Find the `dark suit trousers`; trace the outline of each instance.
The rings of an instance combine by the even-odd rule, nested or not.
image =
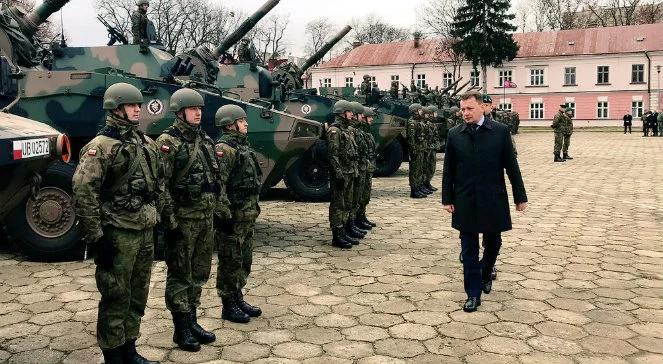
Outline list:
[[[461,252],[463,264],[464,278],[464,287],[468,297],[480,297],[482,290],[482,281],[486,281],[490,279],[491,272],[494,265],[501,246],[501,233],[483,233],[484,247],[483,259],[479,260],[479,233],[460,232],[461,248]]]

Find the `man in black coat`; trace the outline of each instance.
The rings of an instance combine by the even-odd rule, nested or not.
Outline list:
[[[449,131],[444,161],[442,188],[442,203],[445,209],[452,214],[452,227],[460,231],[461,249],[464,273],[464,285],[468,298],[463,307],[466,312],[474,312],[480,304],[481,291],[488,293],[492,290],[491,270],[495,263],[501,244],[501,232],[512,228],[508,198],[504,177],[505,169],[510,181],[517,211],[524,211],[527,205],[527,198],[517,160],[514,154],[509,130],[506,126],[484,117],[481,105],[482,97],[479,92],[468,92],[461,97],[461,110],[465,123],[456,126]],[[484,247],[483,259],[479,260],[479,233],[483,233]]]
[[[628,131],[630,135],[631,133],[632,119],[632,115],[628,111],[623,117],[624,134],[626,134],[628,128]]]

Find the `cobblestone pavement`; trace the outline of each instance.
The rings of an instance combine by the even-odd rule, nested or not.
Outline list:
[[[171,320],[164,303],[165,263],[155,263],[149,300],[138,349],[149,358],[178,363],[206,362],[303,363],[597,363],[663,363],[663,138],[643,138],[635,134],[579,132],[573,135],[571,154],[576,160],[552,164],[553,133],[528,133],[517,136],[521,164],[530,200],[529,210],[522,214],[514,212],[514,230],[504,235],[504,246],[498,262],[499,277],[477,313],[467,314],[459,310],[464,299],[457,233],[450,228],[450,217],[440,209],[439,194],[421,201],[408,198],[406,163],[394,178],[375,179],[370,215],[380,226],[360,245],[347,252],[331,248],[326,204],[296,203],[275,199],[263,202],[263,214],[259,220],[254,266],[247,296],[249,302],[261,305],[265,315],[244,326],[220,320],[220,302],[210,280],[204,292],[201,324],[215,331],[219,341],[194,354],[173,349]],[[8,253],[0,255],[0,363],[99,363],[101,355],[95,344],[96,292],[91,262],[49,264],[29,262]]]

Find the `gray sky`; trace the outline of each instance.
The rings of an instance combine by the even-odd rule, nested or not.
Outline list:
[[[312,1],[302,0],[281,0],[279,4],[273,9],[272,13],[290,14],[290,23],[286,31],[288,49],[296,56],[302,55],[304,48],[304,31],[306,23],[313,18],[325,16],[333,20],[339,28],[349,23],[352,18],[357,18],[364,14],[374,13],[393,25],[410,29],[416,22],[416,10],[426,0],[321,0]],[[65,32],[68,36],[70,46],[106,45],[107,37],[106,31],[96,18],[96,12],[93,5],[95,0],[72,0],[62,10]],[[212,0],[221,3],[229,8],[240,9],[250,13],[256,10],[263,4],[265,0]],[[60,23],[59,13],[53,15],[50,20],[55,23]]]

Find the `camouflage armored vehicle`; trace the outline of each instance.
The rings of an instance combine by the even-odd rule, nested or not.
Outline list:
[[[26,42],[0,42],[4,54],[14,55],[11,66],[6,68],[7,76],[2,78],[12,81],[2,83],[1,98],[3,105],[16,98],[8,108],[11,113],[46,123],[68,133],[71,140],[72,154],[76,159],[81,148],[92,138],[103,125],[102,97],[106,88],[117,82],[126,82],[139,88],[145,97],[140,128],[148,135],[155,137],[174,122],[174,115],[166,110],[171,94],[184,86],[195,88],[204,96],[206,106],[203,112],[203,127],[213,138],[218,130],[213,126],[214,114],[218,107],[227,104],[236,104],[245,109],[250,121],[249,138],[257,152],[263,173],[263,186],[271,186],[281,179],[287,167],[291,164],[321,136],[322,124],[265,107],[222,96],[221,91],[214,86],[192,81],[184,82],[178,81],[176,76],[186,73],[187,66],[178,60],[169,64],[174,58],[154,45],[150,46],[148,54],[140,53],[140,46],[122,45],[111,47],[98,47],[92,51],[88,48],[67,48],[55,49],[47,62],[30,57],[18,57],[31,52],[16,52],[24,44],[32,45],[31,32],[19,27],[5,33],[25,38]],[[48,223],[59,228],[46,234],[36,227],[46,223],[44,214],[32,214],[36,222],[28,224],[29,206],[27,201],[15,208],[17,217],[23,216],[14,225],[28,228],[9,231],[22,241],[46,240],[50,245],[54,254],[45,253],[38,257],[48,259],[66,256],[63,252],[81,248],[80,236],[75,223],[72,227],[66,222],[71,209],[63,209],[54,216],[48,216]],[[69,54],[80,63],[88,52],[98,55],[102,53],[110,57],[104,66],[98,69],[69,67],[57,68],[56,64]],[[120,58],[125,62],[130,54],[133,58],[136,72],[143,71],[148,63],[152,67],[163,68],[168,72],[165,77],[153,78],[140,77],[121,69],[108,67]],[[15,17],[14,24],[29,18],[37,11],[42,20],[65,4],[67,0],[47,1],[28,15],[14,10],[1,12],[0,17]],[[66,184],[69,189],[64,189],[66,202],[70,205],[71,178],[77,161],[73,160],[56,182],[45,178],[37,195],[51,183]],[[46,194],[39,205],[31,210],[47,209],[53,204],[51,195]],[[0,41],[3,33],[0,26]]]

